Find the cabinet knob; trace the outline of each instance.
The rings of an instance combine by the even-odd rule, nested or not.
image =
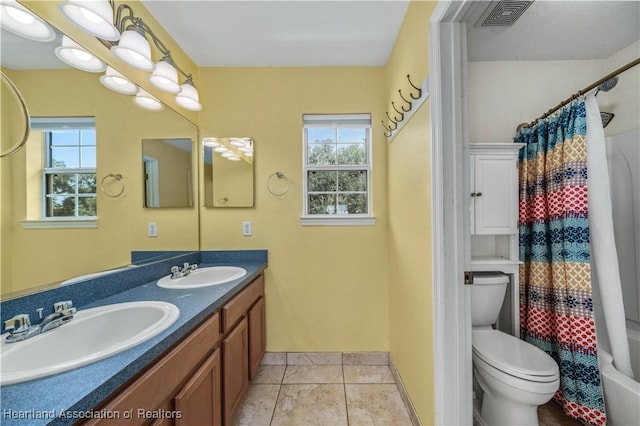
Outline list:
[[[471,193],[471,197],[475,197],[477,195],[474,191],[474,193]]]
[[[483,195],[481,192],[479,192],[474,195],[478,197],[479,197]]]

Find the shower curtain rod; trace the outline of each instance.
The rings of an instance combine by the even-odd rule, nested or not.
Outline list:
[[[598,87],[603,83],[639,64],[640,64],[640,58],[638,58],[633,61],[612,72],[583,89],[575,93],[569,98],[552,108],[541,116],[529,123],[524,123],[519,126],[518,127],[517,131],[524,127],[532,127],[538,120],[546,118],[567,104],[581,96]]]

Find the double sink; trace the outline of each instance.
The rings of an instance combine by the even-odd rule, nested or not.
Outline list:
[[[133,347],[150,339],[167,329],[178,319],[180,312],[176,306],[168,302],[152,301],[139,301],[107,305],[79,311],[74,315],[72,320],[59,327],[19,342],[9,343],[6,340],[8,333],[1,336],[0,349],[0,385],[8,385],[40,378],[75,369],[109,357]],[[156,284],[161,287],[171,289],[189,289],[223,284],[241,278],[248,272],[243,268],[228,266],[214,266],[195,270],[180,278],[163,277]]]

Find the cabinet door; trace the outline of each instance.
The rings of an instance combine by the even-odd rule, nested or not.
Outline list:
[[[474,215],[472,229],[472,234],[517,234],[518,189],[517,160],[514,156],[500,155],[473,155],[472,196],[472,210]]]
[[[259,369],[261,361],[266,351],[265,303],[264,297],[261,297],[250,310],[248,315],[249,321],[249,379],[253,381]]]
[[[246,315],[231,332],[224,338],[222,347],[223,365],[223,394],[224,416],[223,420],[225,424],[231,424],[235,412],[248,386],[248,323]]]
[[[220,350],[218,349],[213,353],[195,373],[174,399],[175,410],[180,413],[180,418],[176,418],[175,426],[205,425],[218,426],[222,424],[221,413],[221,377]]]

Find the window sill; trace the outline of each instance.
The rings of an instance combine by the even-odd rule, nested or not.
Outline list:
[[[306,226],[374,226],[376,222],[376,217],[356,217],[342,216],[320,217],[313,217],[307,216],[300,218],[301,225]]]
[[[24,229],[93,229],[98,228],[97,222],[97,218],[78,219],[74,218],[68,218],[66,219],[58,218],[56,219],[26,220],[20,222]]]

